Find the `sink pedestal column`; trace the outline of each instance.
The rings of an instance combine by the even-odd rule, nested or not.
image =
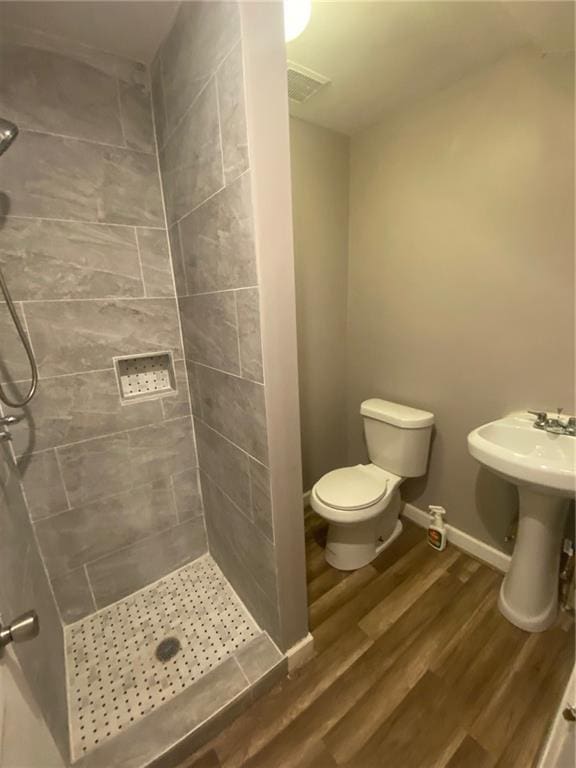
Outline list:
[[[502,614],[515,625],[529,632],[543,632],[554,623],[558,608],[559,564],[564,526],[569,500],[560,496],[541,494],[527,486],[519,486],[519,520],[516,540],[510,567],[500,590],[499,607]]]

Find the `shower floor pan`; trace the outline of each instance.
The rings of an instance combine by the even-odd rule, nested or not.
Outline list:
[[[159,757],[180,749],[184,754],[196,748],[252,701],[255,693],[263,690],[285,673],[285,660],[266,633],[262,632],[210,556],[205,555],[144,589],[66,628],[67,679],[72,761],[79,766],[119,765],[137,768],[153,764]]]

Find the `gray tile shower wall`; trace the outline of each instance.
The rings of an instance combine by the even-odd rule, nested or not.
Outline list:
[[[63,621],[72,622],[150,583],[206,551],[207,545],[186,369],[163,206],[147,67],[43,34],[16,28],[4,28],[0,46],[0,115],[17,123],[21,134],[2,159],[0,241],[0,263],[29,334],[39,364],[40,380],[38,395],[25,411],[25,419],[13,429],[13,443],[30,516]],[[121,404],[113,357],[170,350],[175,360],[176,395]],[[12,392],[25,390],[30,371],[4,305],[0,303],[0,380],[7,381]],[[169,125],[174,129],[179,116],[176,90],[170,102]],[[208,347],[215,342],[208,333],[196,342]]]
[[[2,536],[0,543],[0,610],[3,621],[10,621],[25,610],[36,609],[41,627],[41,636],[37,640],[14,645],[14,649],[24,675],[66,762],[68,757],[68,727],[64,646],[64,636],[58,610],[45,568],[40,557],[32,526],[20,486],[19,475],[12,453],[5,442],[0,448],[0,529]]]
[[[210,552],[260,624],[276,639],[279,633],[276,557],[270,493],[265,397],[260,332],[259,294],[244,93],[244,78],[239,8],[235,2],[182,3],[172,28],[152,64],[152,89],[162,183],[167,212],[170,242],[198,448],[198,456]]]

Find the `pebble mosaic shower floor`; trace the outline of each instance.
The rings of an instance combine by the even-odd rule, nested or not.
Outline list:
[[[74,760],[119,733],[179,693],[262,633],[208,554],[147,588],[66,628],[66,648],[72,756]],[[158,644],[167,638],[175,638],[181,649],[168,661],[160,661],[156,655]]]

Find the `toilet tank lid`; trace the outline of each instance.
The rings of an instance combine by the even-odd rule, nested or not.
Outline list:
[[[413,429],[422,428],[430,426],[434,423],[434,416],[432,413],[407,406],[380,399],[372,398],[361,403],[361,415],[385,422],[404,429]]]

